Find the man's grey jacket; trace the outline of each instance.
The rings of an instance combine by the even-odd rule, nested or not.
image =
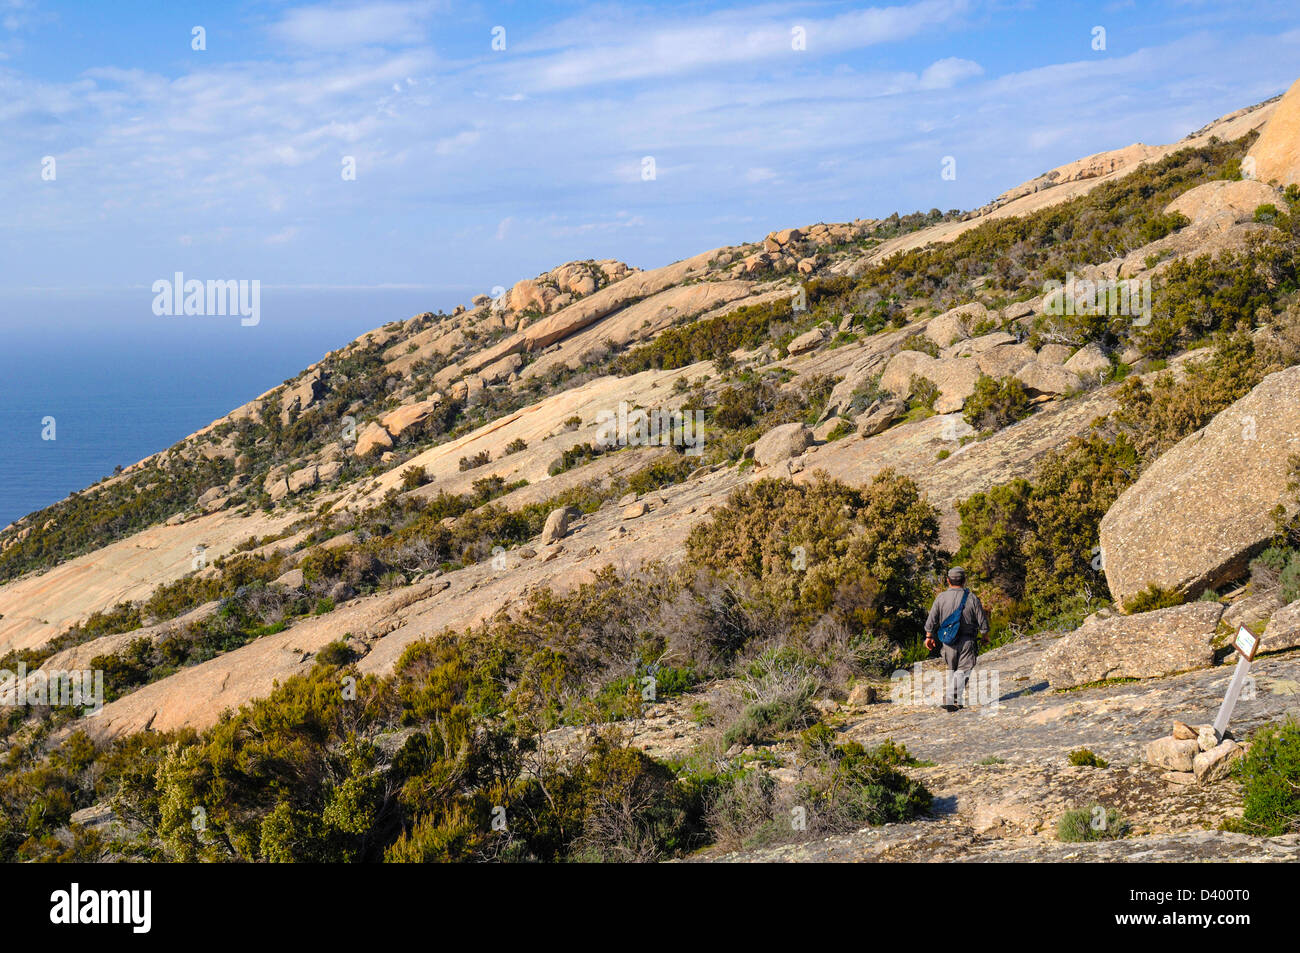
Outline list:
[[[937,595],[931,608],[925,624],[926,635],[934,635],[944,620],[948,618],[960,605],[966,589],[950,587]],[[978,633],[985,634],[989,631],[989,621],[985,610],[977,595],[971,592],[962,613],[959,631],[959,639],[973,637]]]

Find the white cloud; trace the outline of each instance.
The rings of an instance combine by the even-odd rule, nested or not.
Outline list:
[[[803,18],[769,10],[722,11],[657,29],[626,17],[611,16],[597,27],[591,17],[559,24],[531,46],[546,52],[527,58],[514,68],[522,86],[554,90],[681,75],[711,68],[784,59],[794,66],[798,57],[820,57],[906,39],[958,20],[970,5],[964,0],[923,0],[914,4],[858,10],[825,19]],[[806,50],[795,52],[791,32],[796,26],[804,31]],[[525,54],[531,51],[527,43],[518,49]]]
[[[358,26],[350,35],[361,45],[341,55],[294,45],[290,54],[228,62],[201,57],[155,69],[96,68],[52,82],[0,63],[0,209],[0,280],[58,282],[54,264],[81,250],[68,245],[70,234],[86,235],[92,280],[144,280],[175,262],[178,231],[193,237],[191,253],[211,273],[239,273],[273,258],[287,283],[428,280],[504,284],[575,257],[620,257],[646,267],[725,242],[748,240],[772,228],[924,208],[978,205],[1018,182],[1081,155],[1130,143],[1170,141],[1228,110],[1268,97],[1294,79],[1297,32],[1176,34],[1128,55],[1080,56],[1003,75],[947,31],[965,16],[965,3],[918,3],[817,19],[821,6],[752,8],[650,20],[606,8],[529,35],[512,30],[510,54],[483,53],[453,64],[424,44],[374,49],[367,40],[388,28]],[[920,10],[926,41],[852,57],[827,54],[858,49],[919,29],[899,12]],[[34,189],[35,155],[57,155],[59,182]],[[809,32],[807,53],[788,51],[788,27],[800,19]],[[949,153],[959,159],[960,181],[940,183],[939,159]],[[298,20],[303,39],[328,40],[324,21]],[[639,82],[593,84],[607,68],[614,77],[650,70]],[[341,156],[358,158],[357,181],[340,179]],[[656,157],[656,181],[642,181],[642,156]]]
[[[375,2],[349,5],[330,4],[300,7],[288,11],[280,21],[272,26],[271,32],[274,37],[293,46],[317,50],[336,50],[375,45],[412,45],[425,41],[428,22],[435,10],[435,4],[427,2]]]
[[[982,75],[985,71],[978,63],[965,59],[953,57],[939,60],[933,63],[922,72],[919,84],[922,89],[941,89],[950,87],[963,80]]]

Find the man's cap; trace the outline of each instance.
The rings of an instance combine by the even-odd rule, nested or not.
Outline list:
[[[947,573],[947,578],[953,582],[960,582],[964,581],[966,574],[964,569],[960,567],[951,567]]]

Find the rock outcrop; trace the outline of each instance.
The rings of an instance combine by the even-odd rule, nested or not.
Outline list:
[[[1270,652],[1300,647],[1300,599],[1277,610],[1269,619],[1261,638],[1259,652]]]
[[[888,363],[881,377],[880,387],[904,399],[912,394],[912,376],[918,376],[932,382],[940,393],[932,408],[939,414],[958,412],[973,393],[981,371],[976,360],[970,357],[950,358],[935,358],[921,351],[904,350],[897,353]]]
[[[1300,183],[1300,80],[1297,80],[1284,95],[1257,140],[1248,153],[1243,168],[1259,181],[1283,186]]]
[[[1082,382],[1076,374],[1062,365],[1048,364],[1035,360],[1020,367],[1015,373],[1015,377],[1031,395],[1065,395],[1080,389]]]
[[[932,319],[926,327],[925,336],[941,348],[947,348],[957,340],[969,337],[974,327],[979,323],[989,317],[989,312],[984,305],[977,302],[954,308]]]
[[[1034,668],[1035,676],[1044,679],[1055,689],[1068,688],[1115,678],[1153,678],[1207,666],[1213,663],[1212,642],[1223,607],[1217,603],[1199,602],[1130,616],[1093,617],[1047,650]]]
[[[1218,414],[1206,427],[1182,440],[1153,463],[1113,504],[1100,523],[1100,547],[1107,580],[1112,595],[1122,603],[1151,585],[1178,590],[1190,598],[1244,574],[1248,561],[1276,531],[1272,511],[1280,504],[1288,515],[1296,511],[1295,495],[1288,490],[1291,456],[1300,451],[1300,366],[1269,375],[1252,392]]]
[[[1212,218],[1220,217],[1229,224],[1249,220],[1260,205],[1277,203],[1281,200],[1276,190],[1262,182],[1244,179],[1235,181],[1216,180],[1191,189],[1181,195],[1167,206],[1166,213],[1182,213],[1194,224],[1202,223]]]
[[[759,466],[769,466],[799,455],[812,443],[813,437],[811,431],[802,423],[795,422],[774,427],[754,444],[753,453],[754,462]]]

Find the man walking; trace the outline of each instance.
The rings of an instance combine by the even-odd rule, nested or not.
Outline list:
[[[948,588],[936,596],[925,623],[925,646],[932,651],[940,645],[942,657],[948,669],[945,685],[945,709],[951,712],[957,711],[965,699],[965,686],[976,663],[978,638],[989,631],[988,617],[978,597],[965,587],[966,575],[963,568],[951,567],[947,574]]]

